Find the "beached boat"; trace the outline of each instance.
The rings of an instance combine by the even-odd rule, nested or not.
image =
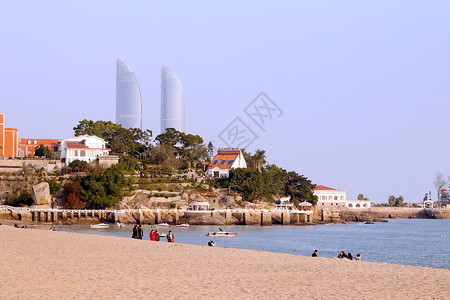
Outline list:
[[[96,229],[105,228],[109,228],[110,225],[108,224],[102,223],[98,223],[100,224],[96,224],[90,225],[91,228]]]
[[[175,226],[177,227],[189,227],[191,226],[187,223],[182,223],[184,224],[179,224]]]

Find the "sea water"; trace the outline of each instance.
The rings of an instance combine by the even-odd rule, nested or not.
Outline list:
[[[143,225],[144,233],[144,240],[149,240],[149,233],[151,229],[156,229],[161,233],[166,233],[171,229],[175,237],[175,242],[180,243],[204,245],[213,240],[218,247],[249,249],[309,256],[317,249],[319,257],[337,257],[340,251],[349,252],[354,256],[358,253],[362,253],[362,260],[437,268],[450,269],[450,220],[406,219],[395,219],[385,223],[366,224],[359,223],[300,226],[194,226],[183,228],[173,226],[163,227]],[[133,225],[127,225],[122,229],[111,223],[110,229],[92,229],[88,226],[82,225],[59,225],[54,227],[59,230],[82,233],[126,237],[131,238]],[[226,231],[238,233],[236,237],[206,237],[207,232],[219,231],[219,227]],[[167,242],[163,236],[160,241]]]

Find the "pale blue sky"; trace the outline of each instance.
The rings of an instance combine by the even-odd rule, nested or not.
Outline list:
[[[144,127],[159,133],[160,85],[160,67],[164,64],[177,74],[184,86],[188,108],[188,131],[198,134],[222,147],[218,134],[237,116],[245,117],[243,110],[262,90],[274,100],[285,113],[272,122],[264,133],[254,128],[259,137],[249,149],[266,149],[269,161],[309,177],[312,182],[346,190],[350,200],[362,192],[375,202],[386,202],[389,195],[403,195],[408,202],[419,202],[430,188],[436,171],[450,176],[449,148],[450,103],[450,1],[407,1],[104,1],[2,1],[0,13],[1,64],[0,81],[0,111],[7,113],[7,126],[19,128],[21,137],[44,138],[66,138],[73,135],[73,127],[82,119],[115,120],[115,59],[122,56],[133,70],[139,82],[143,97]]]

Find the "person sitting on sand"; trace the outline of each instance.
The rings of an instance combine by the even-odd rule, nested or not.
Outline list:
[[[155,241],[160,241],[160,236],[157,230],[155,232]]]
[[[19,228],[19,227],[16,222],[14,225],[15,228]]]
[[[174,241],[174,236],[170,230],[169,231],[169,232],[167,236],[167,241],[171,243],[175,242]]]
[[[133,228],[132,238],[135,239],[137,239],[137,236],[138,232],[137,234],[138,228],[136,224]]]
[[[357,253],[355,259],[355,260],[360,261],[361,259],[361,253]]]
[[[338,256],[338,258],[342,259],[343,258],[347,258],[347,256],[345,252],[343,251],[342,250]]]
[[[349,260],[353,260],[353,257],[351,253],[349,252],[347,256],[347,257]]]
[[[318,250],[315,250],[312,255],[312,257],[317,257],[318,256],[317,253],[318,255]]]
[[[214,241],[210,241],[209,243],[208,241],[208,246],[213,247],[215,247],[215,242]]]

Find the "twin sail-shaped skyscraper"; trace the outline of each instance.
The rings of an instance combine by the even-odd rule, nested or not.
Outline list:
[[[125,128],[137,128],[142,129],[142,100],[139,86],[135,76],[130,67],[124,63],[123,59],[117,59],[116,70],[116,123],[121,125]]]
[[[137,128],[142,129],[142,100],[139,86],[135,76],[131,69],[120,58],[117,61],[116,86],[116,123],[121,125],[125,128]],[[166,128],[173,128],[182,132],[186,132],[186,106],[184,90],[182,85],[179,79],[171,70],[162,65],[161,76],[161,132],[165,132]]]
[[[165,132],[166,128],[173,128],[181,132],[186,132],[186,106],[184,90],[182,84],[178,78],[171,70],[164,66],[162,66],[161,75],[161,132]]]

